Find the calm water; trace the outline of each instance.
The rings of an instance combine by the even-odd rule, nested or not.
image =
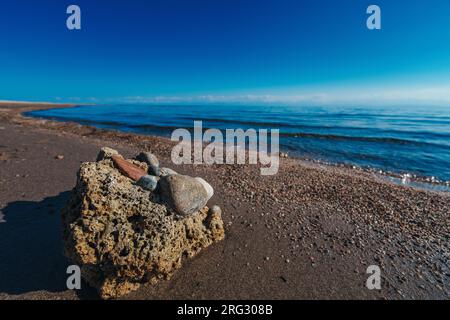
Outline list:
[[[169,136],[175,128],[193,128],[193,120],[203,120],[203,128],[255,128],[280,129],[280,148],[294,155],[336,163],[361,166],[404,174],[408,173],[425,177],[432,177],[444,181],[450,181],[450,108],[413,108],[409,107],[401,108],[289,107],[223,106],[106,105],[102,106],[81,106],[74,108],[30,112],[34,116],[65,121],[69,120],[98,127],[145,134]]]

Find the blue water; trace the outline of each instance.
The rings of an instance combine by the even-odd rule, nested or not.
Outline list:
[[[193,128],[193,120],[203,120],[203,128],[235,129],[240,128],[244,129],[253,128],[280,129],[280,147],[291,155],[331,162],[395,172],[401,174],[408,173],[423,177],[431,177],[443,181],[450,181],[450,108],[427,107],[381,108],[319,107],[288,107],[219,105],[215,106],[137,105],[101,105],[97,106],[82,106],[71,108],[28,112],[32,116],[64,121],[72,121],[97,127],[144,134],[169,136],[175,128]]]

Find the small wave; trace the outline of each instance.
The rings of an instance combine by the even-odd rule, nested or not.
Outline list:
[[[322,129],[326,129],[330,128],[337,129],[359,129],[364,130],[367,128],[358,128],[352,127],[352,128],[341,126],[331,126],[333,127],[314,125],[310,125],[298,123],[294,124],[290,123],[263,121],[239,120],[219,118],[214,118],[192,117],[179,117],[183,120],[198,121],[204,121],[224,123],[229,123],[238,125],[251,126],[263,126],[269,128],[283,128],[281,127],[290,128],[295,128],[299,129],[301,128]]]
[[[450,139],[450,135],[446,133],[442,133],[426,131],[420,131],[398,130],[378,128],[374,128],[359,126],[322,125],[314,125],[302,123],[277,122],[271,121],[264,121],[244,120],[220,118],[210,118],[185,116],[178,118],[182,120],[218,122],[219,123],[227,123],[246,126],[263,126],[269,128],[276,128],[319,129],[347,130],[352,131],[358,131],[363,130],[367,132],[373,132],[400,135],[410,135],[434,138],[445,138]]]
[[[43,114],[37,111],[33,111],[31,112],[27,112],[23,115],[42,118],[55,121],[64,122],[74,122],[87,125],[105,125],[109,126],[120,127],[127,126],[127,123],[123,122],[115,121],[93,120],[89,119],[73,117],[55,116],[51,116]]]
[[[421,142],[417,141],[394,138],[386,137],[369,137],[351,136],[337,135],[327,134],[305,133],[280,133],[280,137],[307,138],[319,139],[341,141],[356,141],[369,142],[388,143],[406,145],[423,146],[430,145],[434,145],[426,142]],[[440,145],[436,145],[436,146],[443,147]]]
[[[342,135],[298,132],[290,133],[280,133],[280,137],[291,138],[304,138],[339,141],[354,141],[369,142],[386,143],[404,145],[411,145],[420,147],[427,146],[431,146],[448,149],[450,148],[444,145],[418,141],[388,137],[369,137]],[[75,117],[53,116],[40,115],[38,112],[29,112],[28,115],[34,116],[38,115],[47,119],[59,121],[71,121],[86,125],[91,125],[106,126],[118,128],[127,128],[134,129],[138,131],[154,131],[167,132],[175,130],[179,128],[178,126],[169,125],[145,124],[131,124],[123,121],[101,120],[97,120]],[[205,118],[201,121],[214,121],[226,123],[243,124],[257,126],[282,127],[287,127],[319,129],[328,128],[321,126],[289,124],[270,122],[246,121],[215,118]],[[436,133],[425,133],[432,136],[441,138],[449,136],[448,135]],[[194,120],[194,117],[184,117],[181,119],[190,120]],[[419,134],[426,134],[423,132],[416,132]],[[333,127],[333,129],[339,129],[340,127]],[[209,127],[203,127],[205,131]],[[190,130],[193,128],[185,128]],[[349,129],[349,128],[342,127],[342,128]]]
[[[95,126],[96,125],[102,125],[116,127],[123,127],[127,126],[127,124],[123,122],[115,121],[105,121],[87,120],[85,119],[81,120],[75,119],[71,118],[73,119],[62,120],[67,121],[72,121],[77,122],[83,124],[90,124]]]
[[[160,125],[148,124],[132,125],[128,124],[127,127],[142,130],[151,130],[168,131],[172,131],[177,129],[180,127],[174,126]],[[190,128],[185,128],[188,129]]]

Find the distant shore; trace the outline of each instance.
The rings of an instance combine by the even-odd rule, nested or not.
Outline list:
[[[171,281],[163,281],[152,287],[145,287],[127,297],[134,299],[175,299],[180,298],[225,299],[446,299],[450,297],[450,271],[448,266],[450,225],[450,194],[394,185],[375,173],[325,165],[290,158],[281,160],[279,174],[270,178],[259,175],[259,167],[248,165],[181,166],[173,168],[179,172],[207,178],[217,192],[211,201],[223,207],[226,228],[226,240],[206,250],[193,260],[187,261]],[[93,299],[97,297],[88,287],[77,293],[64,289],[66,262],[60,252],[59,211],[67,199],[67,193],[73,187],[80,162],[93,161],[100,146],[111,146],[130,156],[142,150],[150,150],[159,156],[164,164],[170,166],[170,153],[173,142],[165,138],[104,130],[88,126],[24,117],[21,113],[33,110],[75,106],[71,104],[58,105],[0,102],[0,208],[6,222],[0,223],[0,299]],[[370,291],[365,286],[368,265],[379,265],[382,271],[382,290]],[[38,261],[34,272],[27,267],[34,261]]]

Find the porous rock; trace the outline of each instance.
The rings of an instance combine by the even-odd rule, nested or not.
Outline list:
[[[157,202],[152,192],[142,189],[116,169],[109,158],[98,162],[83,163],[79,171],[77,183],[66,206],[62,212],[62,222],[64,249],[65,254],[73,264],[81,266],[82,276],[91,286],[97,288],[102,298],[116,298],[136,289],[143,283],[154,283],[160,279],[170,279],[176,269],[181,267],[183,256],[192,257],[202,249],[224,238],[224,227],[220,213],[214,213],[204,207],[194,214],[182,217],[175,214],[163,204]]]

